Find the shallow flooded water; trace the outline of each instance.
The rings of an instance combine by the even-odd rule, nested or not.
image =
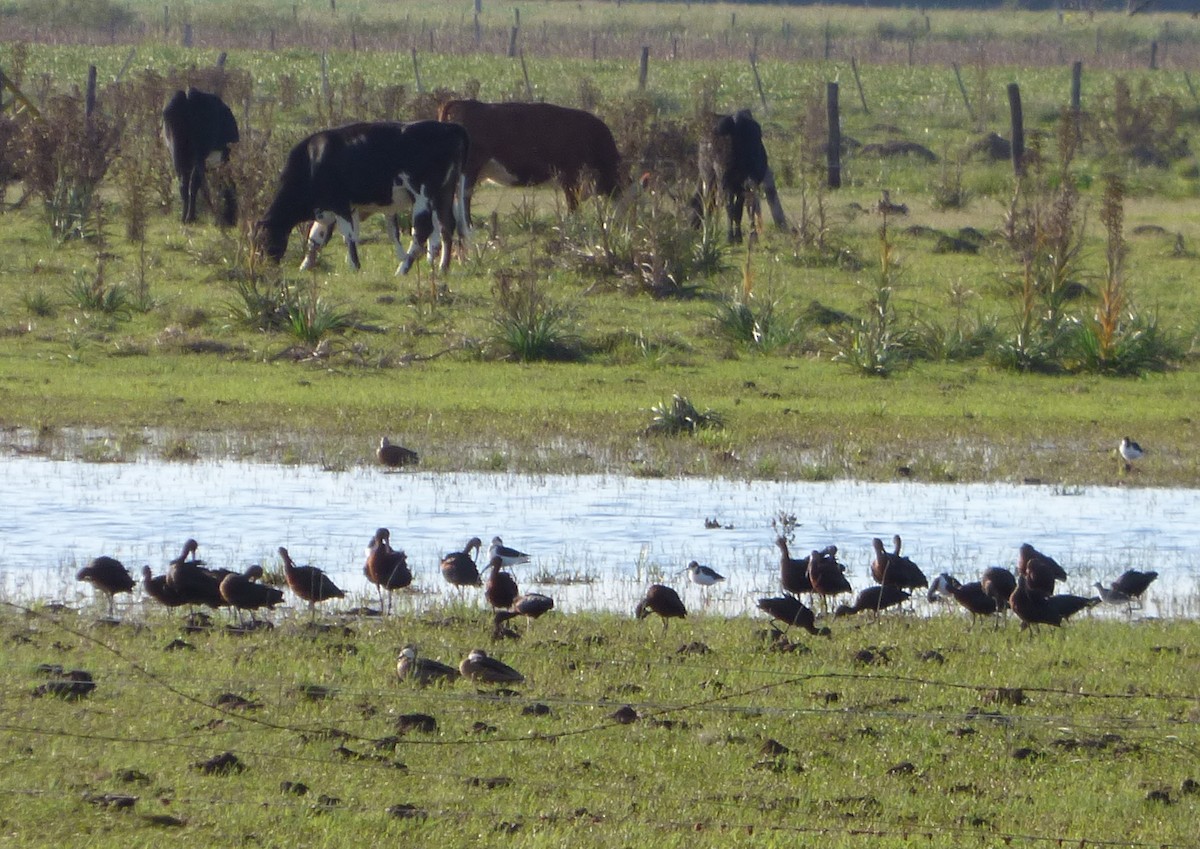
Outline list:
[[[200,541],[200,555],[211,565],[239,569],[261,562],[267,570],[280,568],[276,548],[286,546],[298,563],[319,566],[360,602],[374,602],[374,593],[362,574],[365,547],[377,526],[391,528],[393,546],[407,550],[416,592],[397,594],[399,605],[421,606],[456,592],[442,581],[437,565],[444,552],[460,548],[473,535],[488,541],[495,535],[532,555],[533,563],[513,570],[522,590],[545,591],[566,611],[597,607],[630,610],[650,580],[676,585],[687,604],[733,614],[753,609],[755,597],[779,593],[774,521],[784,513],[796,516],[793,555],[835,543],[856,590],[870,584],[871,537],[903,536],[904,550],[931,578],[944,571],[972,581],[987,565],[1015,566],[1016,548],[1026,540],[1060,561],[1069,573],[1066,591],[1090,594],[1094,580],[1108,581],[1127,568],[1156,569],[1161,575],[1147,596],[1145,615],[1197,616],[1198,568],[1192,555],[1200,491],[1101,487],[1066,490],[1046,486],[769,482],[685,479],[661,480],[610,476],[390,473],[371,466],[343,471],[235,462],[97,464],[14,455],[0,463],[0,587],[10,600],[51,599],[83,604],[92,591],[74,580],[74,571],[99,553],[118,557],[137,578],[144,563],[160,574],[188,536]],[[709,565],[729,579],[706,591],[688,584],[680,571],[690,559]]]

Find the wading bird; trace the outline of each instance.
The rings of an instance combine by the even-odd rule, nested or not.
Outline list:
[[[462,551],[448,553],[443,558],[440,564],[440,570],[443,577],[446,581],[460,590],[467,586],[480,586],[481,582],[477,564],[471,552],[478,554],[482,544],[478,536],[469,540]]]
[[[255,611],[264,608],[271,608],[283,602],[284,594],[281,589],[257,582],[263,577],[264,571],[261,565],[253,564],[242,573],[230,573],[220,581],[219,590],[223,601],[237,610],[240,617],[242,611],[250,611],[251,623],[256,621]]]
[[[1142,571],[1131,569],[1124,572],[1112,582],[1112,589],[1140,601],[1141,597],[1148,587],[1158,576],[1157,571]]]
[[[711,568],[700,564],[696,561],[691,561],[684,570],[688,573],[689,580],[694,584],[705,587],[714,585],[719,582],[724,581],[725,577],[721,575]]]
[[[198,544],[195,539],[187,539],[179,556],[169,563],[166,581],[168,587],[187,605],[204,605],[214,610],[223,607],[225,603],[220,594],[220,581],[228,574],[228,570],[213,571],[204,566],[204,561],[197,558]]]
[[[894,585],[889,584],[868,587],[859,592],[853,605],[839,605],[834,612],[835,618],[854,614],[865,611],[877,614],[884,609],[898,605],[907,600],[911,597],[910,593]]]
[[[761,598],[757,600],[756,604],[759,609],[766,613],[774,620],[793,626],[799,627],[813,635],[826,636],[831,636],[831,630],[827,627],[816,628],[814,611],[798,599],[791,595],[777,597]]]
[[[943,573],[936,578],[935,582],[943,593],[951,597],[962,607],[972,614],[972,625],[977,617],[994,615],[1001,609],[994,598],[986,592],[982,582],[971,582],[963,584],[951,575]]]
[[[1143,457],[1145,453],[1144,449],[1136,442],[1126,436],[1122,438],[1118,448],[1118,451],[1124,463],[1124,471],[1127,473],[1132,471],[1132,467],[1133,462]]]
[[[1001,567],[988,567],[981,574],[980,583],[985,593],[996,602],[998,612],[1004,612],[1008,610],[1009,604],[1009,598],[1016,587],[1017,579],[1011,570]]]
[[[180,597],[168,583],[166,575],[154,576],[149,565],[144,565],[142,572],[143,578],[142,582],[143,592],[149,597],[169,608],[180,607],[188,602]]]
[[[663,624],[663,633],[667,630],[668,620],[672,618],[685,618],[687,614],[686,607],[676,591],[669,587],[657,583],[651,585],[644,596],[638,603],[635,609],[635,615],[637,619],[641,620],[653,613],[661,617]]]
[[[807,577],[812,587],[812,592],[820,597],[823,611],[827,611],[829,597],[852,592],[852,588],[844,573],[844,569],[837,561],[835,555],[827,549],[823,552],[813,550],[810,554]]]
[[[311,566],[296,566],[287,549],[281,545],[277,551],[283,561],[286,580],[290,589],[299,597],[308,603],[311,617],[315,618],[315,604],[326,600],[344,598],[344,593],[321,569]]]
[[[551,597],[538,593],[527,593],[516,598],[507,610],[497,610],[494,615],[493,622],[493,635],[498,636],[505,622],[522,615],[530,622],[548,612],[554,608],[554,602]]]
[[[131,592],[134,586],[134,580],[124,565],[117,559],[103,555],[95,558],[77,572],[76,580],[91,583],[96,589],[108,596],[110,618],[115,614],[115,594]]]
[[[892,586],[904,589],[915,589],[927,587],[929,582],[921,569],[909,558],[900,554],[902,539],[896,534],[893,538],[894,551],[889,553],[884,548],[883,542],[878,537],[872,540],[875,556],[871,566],[872,577],[880,584]]]
[[[1066,572],[1056,560],[1040,552],[1028,543],[1024,543],[1019,547],[1017,572],[1018,578],[1024,578],[1032,590],[1048,595],[1053,593],[1056,581],[1063,581],[1067,579]]]
[[[808,559],[795,559],[790,557],[787,540],[783,535],[776,538],[776,545],[780,550],[780,578],[783,591],[794,595],[811,594],[813,590],[807,574],[808,568]]]
[[[488,553],[489,562],[495,558],[499,557],[505,566],[511,566],[525,564],[530,562],[530,555],[505,545],[500,536],[495,536],[491,542]]]
[[[381,610],[383,606],[383,590],[389,591],[387,610],[391,613],[392,603],[391,592],[408,587],[412,583],[413,575],[407,563],[407,558],[404,550],[395,550],[390,545],[390,531],[386,528],[378,528],[368,547],[367,556],[363,571],[369,582],[376,585],[380,600]]]
[[[506,609],[511,607],[520,594],[518,586],[512,575],[507,572],[503,571],[505,565],[502,556],[493,556],[490,561],[487,568],[491,571],[484,586],[485,598],[493,608]]]

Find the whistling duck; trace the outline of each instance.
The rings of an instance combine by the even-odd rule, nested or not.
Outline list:
[[[230,573],[220,581],[219,590],[223,601],[238,611],[251,611],[251,621],[255,621],[255,611],[264,608],[271,608],[283,602],[284,594],[281,589],[256,582],[263,577],[264,571],[261,565],[253,564],[242,573]]]
[[[812,610],[797,598],[788,596],[761,598],[756,601],[757,607],[775,620],[799,627],[813,635],[830,636],[832,631],[827,627],[816,628],[815,623],[815,616]]]
[[[834,612],[835,617],[851,615],[864,611],[878,612],[906,601],[911,597],[910,593],[894,585],[888,584],[868,587],[860,591],[853,605],[840,605]]]
[[[812,587],[812,592],[821,597],[822,608],[827,610],[827,598],[841,594],[852,592],[852,588],[844,573],[844,569],[837,561],[834,555],[827,548],[825,552],[815,551],[810,552],[808,571],[808,580]]]
[[[404,550],[395,550],[390,545],[390,531],[386,528],[378,528],[368,548],[367,558],[363,570],[367,580],[376,586],[382,609],[383,603],[382,593],[385,589],[389,592],[388,603],[389,613],[392,606],[392,592],[407,587],[412,583],[413,575],[407,563],[407,558]]]
[[[530,555],[513,548],[504,545],[501,537],[495,535],[489,547],[488,556],[489,562],[495,558],[499,557],[505,566],[511,566],[525,564],[530,562]]]
[[[383,465],[392,468],[398,468],[419,463],[419,457],[417,453],[403,446],[391,443],[388,437],[384,436],[380,439],[380,444],[376,451],[377,460]]]
[[[494,635],[499,633],[504,623],[519,616],[525,616],[529,622],[538,618],[554,608],[554,602],[551,597],[538,593],[527,593],[516,598],[510,605],[508,610],[496,610],[493,620]]]
[[[500,609],[506,609],[511,607],[519,595],[518,585],[512,575],[502,570],[505,564],[502,556],[493,556],[488,565],[490,573],[484,587],[485,598],[492,607]]]
[[[415,646],[407,645],[402,650],[399,656],[396,669],[397,676],[400,680],[411,679],[422,686],[439,681],[452,681],[458,678],[460,674],[456,668],[432,659],[418,657]]]
[[[687,614],[686,607],[676,591],[668,586],[656,583],[651,585],[644,596],[638,603],[635,609],[635,617],[640,620],[645,618],[652,613],[659,615],[662,619],[664,634],[670,618],[685,618]]]
[[[1015,575],[1008,569],[1001,567],[988,567],[981,574],[980,583],[985,593],[995,601],[998,613],[1008,610],[1008,600],[1016,586],[1017,580]]]
[[[315,603],[331,599],[344,598],[344,593],[321,569],[311,566],[296,566],[285,547],[280,546],[277,551],[283,561],[286,580],[292,591],[302,599],[308,602],[311,616],[315,617]]]
[[[794,559],[790,557],[787,540],[784,536],[779,536],[776,540],[776,546],[781,550],[780,563],[780,578],[783,591],[795,595],[812,593],[812,587],[807,575],[808,565],[808,559]]]
[[[1124,462],[1124,469],[1126,473],[1132,471],[1132,463],[1144,456],[1145,452],[1139,444],[1126,436],[1122,438],[1118,450]]]
[[[478,554],[482,544],[480,538],[476,537],[468,541],[462,552],[450,552],[444,556],[440,564],[440,571],[446,581],[459,588],[467,586],[480,586],[481,582],[477,564],[471,552]]]
[[[114,615],[116,594],[132,592],[135,581],[124,565],[117,559],[103,555],[95,558],[77,572],[76,580],[90,583],[98,590],[108,596],[110,617]]]
[[[512,667],[490,656],[482,649],[474,649],[469,654],[460,664],[459,671],[462,676],[471,679],[488,683],[520,683],[524,681],[524,676]]]
[[[154,576],[149,565],[145,565],[142,570],[143,579],[142,584],[144,593],[166,607],[174,608],[187,604],[186,600],[179,596],[168,583],[166,575]]]
[[[928,580],[920,568],[908,558],[899,554],[901,543],[901,538],[897,534],[894,538],[895,553],[886,552],[882,540],[875,538],[871,541],[876,555],[871,565],[872,576],[879,584],[893,586],[903,589],[916,589],[928,586]]]
[[[1019,547],[1017,575],[1025,578],[1032,590],[1048,595],[1053,593],[1056,581],[1067,580],[1066,572],[1056,560],[1040,552],[1028,543],[1024,543]]]
[[[216,610],[226,604],[219,593],[220,582],[229,571],[223,569],[219,576],[203,566],[204,561],[197,559],[198,543],[193,539],[188,539],[185,543],[180,555],[169,563],[166,583],[187,606],[201,604]]]
[[[1157,571],[1141,571],[1130,569],[1123,573],[1112,582],[1111,588],[1128,596],[1132,599],[1139,599],[1149,586],[1158,576]]]

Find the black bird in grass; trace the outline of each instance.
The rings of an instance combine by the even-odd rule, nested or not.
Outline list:
[[[982,582],[971,582],[963,584],[951,575],[943,573],[936,578],[934,584],[939,587],[939,590],[952,598],[962,607],[972,614],[972,623],[977,617],[994,615],[1001,609],[996,600],[985,589]]]
[[[834,612],[834,617],[841,617],[867,611],[877,614],[884,609],[898,605],[906,601],[911,597],[910,593],[894,585],[873,585],[860,591],[853,605],[840,605]]]
[[[487,683],[520,683],[524,681],[524,676],[512,667],[490,656],[482,649],[474,649],[469,654],[460,664],[459,671],[463,677]]]
[[[449,553],[444,556],[440,564],[440,570],[443,577],[446,581],[460,589],[467,586],[480,586],[481,582],[478,567],[475,559],[481,548],[482,542],[477,536],[468,541],[463,550]],[[474,550],[475,556],[471,555]]]
[[[204,561],[197,559],[198,544],[195,539],[188,539],[185,543],[180,555],[169,563],[166,584],[187,605],[201,604],[216,610],[225,604],[220,594],[220,582],[229,571],[223,570],[219,573],[205,568]]]
[[[512,602],[507,610],[497,610],[494,615],[493,622],[493,634],[498,635],[505,622],[519,616],[525,616],[529,622],[538,618],[554,608],[554,602],[551,597],[538,593],[528,593],[518,597]]]
[[[1067,577],[1065,570],[1056,560],[1042,553],[1028,543],[1023,543],[1018,550],[1017,576],[1025,579],[1031,589],[1048,595],[1053,593],[1056,581],[1065,581]]]
[[[279,546],[278,552],[284,563],[285,576],[289,587],[295,594],[308,603],[311,615],[315,618],[315,604],[326,600],[344,598],[344,593],[321,569],[311,566],[296,566],[285,547]]]
[[[230,573],[223,578],[218,586],[223,602],[239,611],[250,611],[252,622],[256,621],[255,612],[263,608],[271,608],[283,602],[284,594],[281,589],[257,582],[265,573],[259,564],[249,566],[242,574]]]
[[[921,569],[909,558],[900,554],[902,541],[898,534],[893,537],[894,551],[888,553],[879,537],[872,540],[875,556],[871,566],[872,577],[880,584],[892,586],[904,589],[915,589],[927,587],[929,582]]]
[[[76,580],[90,583],[98,590],[108,596],[110,618],[115,614],[115,594],[131,592],[134,586],[134,580],[124,565],[117,559],[103,555],[95,558],[77,572]]]
[[[1131,569],[1126,571],[1113,581],[1111,587],[1114,591],[1119,592],[1133,599],[1140,599],[1149,586],[1158,576],[1157,571],[1142,571]]]
[[[1022,627],[1040,624],[1045,624],[1058,627],[1071,616],[1080,611],[1094,606],[1100,603],[1100,597],[1086,597],[1068,594],[1052,595],[1040,592],[1029,585],[1026,578],[1018,576],[1017,587],[1010,598],[1010,607],[1022,622]]]
[[[832,631],[827,627],[816,628],[814,612],[810,608],[798,599],[791,595],[787,596],[761,598],[757,600],[757,607],[777,621],[798,627],[813,635],[830,636]]]
[[[852,588],[844,573],[844,568],[837,562],[835,554],[836,549],[823,551],[814,551],[810,553],[807,575],[813,593],[821,597],[823,610],[827,608],[827,598],[852,592]]]
[[[1008,610],[1010,596],[1016,588],[1017,578],[1010,570],[1002,567],[987,567],[981,575],[980,583],[984,592],[996,602],[997,612],[1003,612]]]
[[[416,465],[419,461],[419,457],[416,452],[403,446],[391,443],[388,437],[384,436],[380,439],[380,444],[376,451],[377,460],[383,465],[390,468],[399,468],[409,465]]]
[[[459,670],[451,666],[432,659],[419,657],[415,647],[407,644],[402,650],[399,656],[396,669],[397,675],[400,680],[407,680],[411,679],[422,686],[440,681],[453,681],[460,677]]]
[[[413,575],[407,563],[407,557],[404,551],[393,549],[390,544],[390,531],[386,528],[378,528],[369,546],[363,571],[369,582],[376,585],[382,609],[383,605],[382,592],[388,590],[388,612],[391,612],[392,602],[391,592],[405,588],[412,584]]]
[[[786,537],[780,535],[776,540],[776,545],[780,550],[780,578],[783,591],[795,595],[799,595],[812,593],[812,586],[808,579],[808,558],[798,559],[791,558]]]
[[[169,608],[178,607],[187,604],[186,600],[179,596],[168,583],[166,575],[154,576],[150,566],[146,564],[142,571],[143,578],[142,583],[144,593],[159,603]]]
[[[668,586],[656,583],[651,585],[644,596],[638,603],[635,609],[635,617],[641,621],[652,613],[659,615],[663,622],[663,632],[666,632],[669,618],[685,618],[687,614],[686,607],[676,591]]]
[[[512,575],[504,571],[504,561],[502,557],[497,555],[492,557],[487,567],[490,573],[484,587],[485,598],[493,608],[506,609],[511,607],[520,594],[518,586]]]

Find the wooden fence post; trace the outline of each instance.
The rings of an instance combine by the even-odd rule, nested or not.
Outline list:
[[[1150,50],[1149,70],[1157,70],[1157,63],[1158,43],[1156,40],[1151,42]]]
[[[841,145],[840,116],[838,101],[838,82],[828,82],[827,87],[827,117],[828,127],[827,150],[827,164],[828,168],[827,181],[828,187],[832,189],[840,188],[841,184],[840,167],[840,149]]]
[[[514,25],[511,29],[507,55],[510,58],[515,58],[517,51],[517,43],[519,31],[519,27]]]
[[[865,114],[869,115],[870,111],[866,99],[857,63],[856,58],[852,56],[851,61],[852,70],[860,100],[862,106]]]
[[[169,6],[164,4],[163,9],[163,33],[164,39],[169,33],[170,17]]]
[[[523,49],[519,53],[519,58],[525,86],[526,95],[529,100],[533,99],[532,89],[523,53]]]
[[[96,105],[97,69],[95,65],[89,65],[85,98],[85,119],[90,121]]]
[[[757,66],[757,60],[756,51],[752,51],[750,55],[750,63],[756,87],[764,112],[770,111],[765,96],[764,90]]]
[[[638,91],[644,91],[646,87],[648,74],[649,46],[643,45],[641,51],[639,66],[638,83]]]
[[[1025,141],[1023,125],[1023,114],[1019,86],[1016,82],[1008,84],[1007,89],[1010,111],[1012,142],[1012,162],[1015,176],[1019,178],[1024,176],[1025,172],[1024,156],[1025,152]]]
[[[417,52],[414,46],[411,50],[411,57],[414,71],[415,87],[418,94],[423,94],[424,90],[420,72]]]
[[[824,60],[828,61],[830,59],[831,51],[831,41],[832,37],[831,32],[831,23],[827,20],[824,26]]]
[[[959,89],[969,116],[972,122],[975,122],[975,115],[964,83],[962,79],[961,72],[958,64],[955,61],[952,66]]]

